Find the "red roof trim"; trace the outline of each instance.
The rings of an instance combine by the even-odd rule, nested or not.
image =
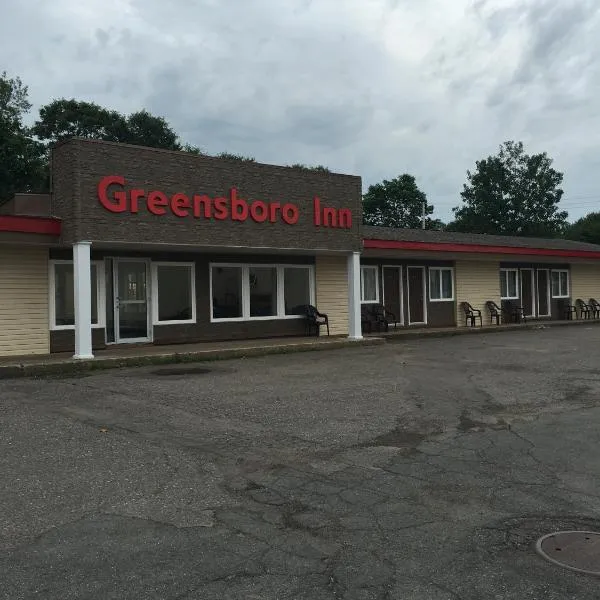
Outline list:
[[[415,250],[420,251],[469,253],[523,255],[555,256],[560,257],[575,257],[600,259],[600,251],[572,250],[518,247],[506,246],[494,246],[470,244],[450,243],[383,240],[363,239],[365,249]]]
[[[28,233],[55,236],[59,236],[61,232],[61,221],[55,218],[26,216],[0,215],[0,232],[5,232]]]

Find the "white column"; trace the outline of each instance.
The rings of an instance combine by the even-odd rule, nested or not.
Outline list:
[[[91,310],[92,305],[91,296],[91,277],[90,242],[80,242],[73,245],[74,287],[75,336],[75,359],[93,359],[92,349]]]
[[[348,279],[348,307],[349,329],[349,339],[362,339],[361,316],[360,287],[360,253],[354,252],[348,256],[348,263],[347,267]]]

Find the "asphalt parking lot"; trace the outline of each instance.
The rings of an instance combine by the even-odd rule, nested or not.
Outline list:
[[[559,568],[541,559],[531,547],[539,536],[558,529],[600,529],[600,326],[589,326],[406,341],[383,346],[208,363],[113,371],[84,377],[0,381],[0,598],[89,599],[250,600],[325,599],[372,600],[598,599],[600,580]]]

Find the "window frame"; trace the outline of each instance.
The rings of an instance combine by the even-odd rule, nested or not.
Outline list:
[[[193,261],[183,262],[161,261],[151,261],[151,290],[150,299],[152,311],[152,325],[155,326],[185,324],[193,324],[197,323],[197,309],[196,286],[196,263]],[[158,270],[159,267],[171,267],[185,267],[189,268],[191,283],[192,315],[191,319],[179,319],[164,321],[159,320],[159,303]]]
[[[550,276],[550,284],[551,298],[562,299],[570,297],[570,292],[569,269],[552,269]],[[553,277],[555,273],[559,276],[559,295],[554,295],[553,290]],[[566,294],[561,294],[560,291],[561,276],[563,274],[565,275],[566,285]]]
[[[315,268],[314,264],[278,263],[244,263],[210,262],[209,267],[209,306],[211,323],[236,322],[258,321],[291,320],[303,319],[305,315],[285,315],[284,269],[297,268],[309,270],[309,298],[310,304],[314,305],[316,301]],[[242,295],[241,299],[242,309],[242,317],[214,318],[213,305],[213,268],[241,268],[242,284]],[[275,315],[263,316],[250,316],[250,268],[276,268],[276,288],[277,310]]]
[[[499,271],[499,277],[506,275],[510,272],[515,273],[515,284],[516,296],[502,296],[501,281],[499,281],[500,285],[500,296],[501,300],[516,300],[520,299],[520,285],[519,268],[501,268]],[[506,288],[508,294],[509,292],[508,278],[506,281]]]
[[[428,297],[430,302],[454,302],[455,298],[454,271],[453,267],[434,267],[428,267]],[[432,289],[431,284],[431,276],[432,272],[437,272],[439,276],[440,293],[443,293],[442,278],[442,271],[449,271],[451,278],[451,297],[447,298],[433,298],[431,294]]]
[[[360,265],[360,300],[361,304],[377,304],[380,302],[379,283],[379,265]],[[375,300],[364,300],[364,283],[365,279],[363,275],[363,270],[375,270]]]
[[[74,260],[52,259],[49,262],[49,327],[50,331],[74,330],[76,325],[56,325],[56,286],[55,265],[68,264],[73,266],[73,277],[74,275]],[[96,280],[97,296],[96,300],[97,308],[97,323],[92,323],[92,329],[100,329],[105,328],[106,312],[105,269],[103,260],[94,260],[89,262],[96,267]]]

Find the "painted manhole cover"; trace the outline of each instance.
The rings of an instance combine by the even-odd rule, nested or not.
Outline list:
[[[600,533],[585,531],[562,531],[543,536],[536,542],[536,550],[542,557],[555,564],[574,571],[587,574],[600,576]]]

